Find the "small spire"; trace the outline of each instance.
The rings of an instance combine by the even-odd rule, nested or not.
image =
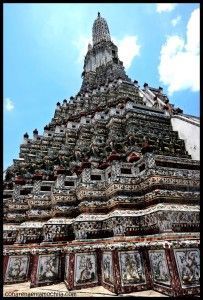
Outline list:
[[[38,130],[36,128],[33,132],[34,135],[38,135]]]
[[[29,138],[29,136],[27,132],[24,134],[24,138],[27,139]]]
[[[111,40],[110,35],[109,29],[106,20],[102,17],[100,16],[100,12],[98,12],[98,16],[94,22],[93,25],[92,32],[93,42],[93,46],[98,43],[102,41],[109,41]]]

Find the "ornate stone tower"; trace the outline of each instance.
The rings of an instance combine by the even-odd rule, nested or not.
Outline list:
[[[53,119],[45,127],[41,136],[36,128],[31,139],[26,132],[23,142],[20,146],[20,155],[6,171],[4,183],[4,284],[28,281],[32,287],[64,281],[70,290],[101,285],[117,294],[150,289],[156,290],[171,296],[199,294],[199,163],[198,154],[199,148],[198,139],[199,119],[183,114],[182,110],[171,104],[161,88],[153,88],[145,84],[142,89],[136,80],[132,81],[126,74],[122,63],[119,59],[117,46],[112,42],[106,20],[99,13],[92,30],[93,44],[89,44],[84,63],[82,86],[78,94],[68,100],[64,99],[62,103],[57,103]],[[193,136],[187,136],[189,131],[193,131]]]
[[[84,69],[82,74],[83,78],[82,86],[80,92],[87,92],[91,90],[96,89],[98,85],[101,87],[106,85],[114,80],[119,78],[130,82],[130,80],[126,74],[124,69],[123,64],[118,57],[118,49],[116,45],[111,41],[109,30],[106,20],[100,16],[98,12],[98,16],[93,25],[92,35],[93,45],[89,44],[88,47],[88,51],[85,58],[84,65]]]

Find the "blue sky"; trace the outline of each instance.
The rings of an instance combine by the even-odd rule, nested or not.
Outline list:
[[[133,80],[137,79],[141,87],[145,82],[152,86],[157,87],[162,86],[170,98],[170,102],[182,108],[184,113],[199,116],[199,4],[106,4],[4,4],[3,52],[4,56],[4,118],[3,122],[4,128],[4,169],[11,165],[14,158],[19,158],[19,147],[23,140],[23,135],[26,131],[32,138],[32,132],[36,127],[42,135],[44,126],[49,123],[54,114],[56,103],[76,94],[80,87],[84,56],[86,52],[88,42],[91,42],[91,32],[93,23],[99,10],[108,23],[112,39],[118,46],[120,59],[124,62],[128,76]]]

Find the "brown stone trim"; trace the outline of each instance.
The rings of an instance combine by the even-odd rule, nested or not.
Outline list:
[[[61,282],[62,280],[62,282],[66,279],[65,276],[65,254],[63,253],[64,254],[60,254],[62,255],[58,257],[61,257],[59,258],[60,260],[59,277]]]
[[[132,243],[141,242],[147,242],[164,241],[162,242],[169,241],[173,241],[178,240],[178,241],[193,240],[197,242],[199,241],[199,233],[194,232],[190,232],[186,234],[182,233],[178,233],[172,232],[170,233],[158,234],[143,236],[125,237],[123,236],[113,237],[110,239],[97,240],[91,241],[86,240],[88,241],[83,240],[82,242],[74,240],[70,243],[66,244],[57,244],[57,247],[63,249],[65,245],[65,247],[75,247],[83,245],[85,246],[97,244],[99,249],[99,246],[104,244],[105,243],[112,244],[112,246],[116,243],[129,243],[134,242]],[[17,247],[14,245],[8,245],[10,246],[6,246],[7,250],[13,251],[23,249],[21,250],[28,249],[31,251],[34,246],[36,249],[36,245],[18,245]],[[53,244],[49,244],[47,245],[46,245],[46,249],[50,250],[56,246]],[[45,246],[41,245],[37,245],[38,250],[39,249],[45,249],[45,247]]]
[[[176,264],[175,259],[172,248],[167,248],[165,249],[167,264],[168,262],[169,271],[171,278],[171,286],[173,291],[173,295],[175,296],[180,295],[180,291],[181,287],[180,281]]]
[[[34,255],[31,254],[30,257],[29,261],[28,274],[28,280],[30,280],[33,267],[34,259]]]
[[[101,249],[97,249],[96,253],[97,255],[97,271],[98,281],[98,285],[102,285],[102,253]]]
[[[9,256],[7,255],[8,256],[4,256],[3,259],[3,277],[5,281],[5,277],[8,265]]]
[[[37,272],[39,257],[39,255],[33,255],[32,264],[32,269],[30,277],[30,288],[37,286],[38,281],[37,280]]]
[[[160,285],[156,283],[154,283],[154,287],[153,289],[158,292],[165,294],[165,295],[173,297],[174,296],[174,292],[172,288],[170,287],[165,286],[160,284]]]
[[[116,294],[120,294],[121,292],[121,285],[120,268],[119,263],[118,250],[113,250],[112,253],[112,258],[113,270],[113,274],[115,279],[114,280],[114,291]]]
[[[75,259],[75,255],[74,253],[70,253],[69,255],[69,259],[68,274],[66,275],[67,277],[67,285],[69,290],[72,290],[74,287],[74,269]]]
[[[149,256],[148,252],[147,247],[144,247],[139,249],[141,253],[143,258],[143,262],[145,271],[146,281],[147,285],[147,289],[153,289],[153,285],[152,272],[150,264]]]

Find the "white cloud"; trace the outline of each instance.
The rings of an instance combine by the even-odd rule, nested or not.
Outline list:
[[[174,10],[174,8],[178,5],[174,3],[159,3],[158,5],[157,3],[156,10],[158,13],[166,12],[169,12],[173,10]]]
[[[138,44],[137,37],[138,36],[126,36],[120,40],[115,39],[117,38],[111,38],[118,47],[118,55],[120,60],[123,61],[124,67],[127,69],[129,69],[132,63],[134,58],[140,54],[140,47],[142,47]]]
[[[8,111],[12,111],[14,108],[14,103],[13,102],[10,98],[6,98],[5,101],[5,109]]]
[[[200,59],[199,55],[200,33],[200,12],[199,8],[193,11],[191,15],[187,25],[186,40],[176,35],[170,36],[167,37],[166,43],[162,46],[160,56],[160,64],[158,68],[159,73],[161,82],[168,86],[168,91],[170,95],[175,92],[182,90],[189,89],[193,91],[198,91],[200,87]]]
[[[181,16],[177,16],[177,17],[171,20],[172,27],[173,25],[174,27],[180,22],[181,18]]]

